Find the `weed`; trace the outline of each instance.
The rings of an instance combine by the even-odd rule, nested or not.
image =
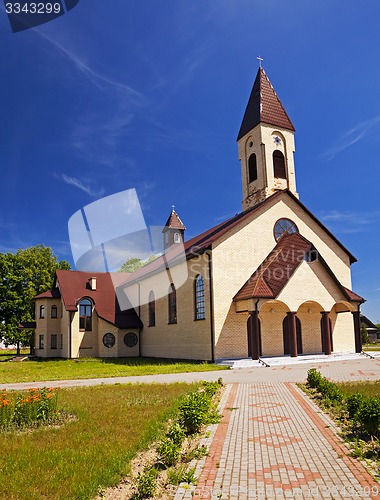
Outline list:
[[[143,472],[138,474],[137,481],[137,492],[133,496],[134,499],[142,499],[149,498],[153,496],[155,492],[157,487],[156,480],[158,473],[157,469],[153,467],[154,468],[145,468]]]
[[[168,467],[172,466],[173,464],[177,462],[180,456],[180,445],[176,443],[169,438],[164,438],[158,446],[157,451],[164,465]]]
[[[186,465],[182,464],[175,468],[168,469],[167,473],[168,481],[169,485],[178,485],[181,483],[191,483],[195,485],[197,484],[197,479],[195,475],[195,467],[187,471]]]

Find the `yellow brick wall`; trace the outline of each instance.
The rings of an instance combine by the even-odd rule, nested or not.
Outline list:
[[[287,311],[289,311],[288,307],[284,304],[280,302],[274,302],[270,301],[262,306],[259,314],[261,329],[262,355],[265,356],[281,356],[284,354],[283,339],[283,321],[286,316]]]
[[[177,298],[177,324],[168,324],[168,297],[165,296],[156,300],[156,325],[149,328],[148,306],[149,294],[151,290],[155,291],[160,281],[169,286],[170,281],[162,274],[145,280],[140,284],[141,304],[141,319],[144,325],[141,335],[141,348],[143,356],[150,357],[193,359],[207,360],[211,359],[211,339],[210,306],[209,298],[210,290],[208,271],[207,255],[201,255],[184,263],[187,268],[188,278],[185,283],[176,290]],[[203,275],[205,288],[206,320],[194,320],[194,279],[199,274]],[[183,269],[171,269],[172,273],[183,273]],[[164,289],[168,290],[168,286]]]
[[[336,314],[335,312],[336,308],[335,306],[330,315],[331,320],[332,324],[333,334],[333,344],[334,352],[355,352],[354,327],[353,319],[353,315],[349,311]]]
[[[294,159],[295,144],[294,143],[294,133],[284,129],[276,129],[268,125],[260,124],[238,141],[238,149],[239,159],[241,163],[243,196],[242,207],[243,210],[255,205],[266,198],[272,195],[276,189],[288,189],[298,197],[296,190]],[[272,155],[275,150],[281,151],[284,155],[287,168],[287,179],[276,179],[274,175],[273,160]],[[249,184],[248,160],[252,153],[256,154],[258,179]],[[281,138],[281,144],[277,144],[274,140],[275,135]]]
[[[297,312],[297,316],[301,323],[303,354],[322,353],[321,327],[321,321],[322,315],[319,313],[323,310],[320,304],[313,302],[308,302],[301,305]]]
[[[124,336],[127,332],[132,331],[138,335],[138,330],[122,330],[118,328],[110,323],[99,318],[99,325],[98,330],[99,334],[97,340],[98,356],[107,358],[108,357],[131,357],[139,355],[139,347],[138,343],[135,347],[129,348],[124,343]],[[103,338],[106,333],[112,333],[115,337],[115,345],[111,347],[106,347],[103,342]]]
[[[62,321],[61,314],[63,313],[64,307],[60,299],[36,299],[36,322],[37,326],[35,336],[35,355],[41,357],[61,357],[62,353],[60,347],[61,343],[62,325]],[[57,349],[51,349],[51,334],[57,334]],[[39,349],[39,335],[44,334],[44,349]],[[51,318],[51,308],[54,304],[57,308],[57,318]],[[45,309],[45,317],[40,319],[40,306],[43,305]]]
[[[336,302],[344,298],[342,293],[325,271],[320,263],[316,261],[311,263],[303,261],[280,293],[277,298],[281,301],[287,304],[291,311],[297,311],[300,306],[307,300],[313,300],[317,302],[321,305],[321,311],[330,311]]]

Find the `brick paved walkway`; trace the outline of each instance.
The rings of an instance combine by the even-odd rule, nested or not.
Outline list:
[[[358,461],[348,456],[348,450],[337,435],[334,423],[312,403],[308,399],[296,385],[289,383],[234,383],[228,385],[220,405],[224,417],[218,425],[210,426],[210,436],[203,441],[210,451],[208,457],[189,465],[196,467],[196,474],[199,479],[198,484],[192,491],[179,487],[174,500],[189,498],[229,499],[234,497],[240,500],[258,498],[379,498],[380,486]]]

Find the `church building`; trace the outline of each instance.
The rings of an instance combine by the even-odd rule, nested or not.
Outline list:
[[[73,358],[85,356],[120,357],[136,356],[204,360],[275,356],[343,352],[361,352],[360,305],[364,300],[352,291],[350,266],[357,260],[328,229],[301,203],[297,192],[294,159],[294,126],[262,67],[257,74],[237,139],[242,179],[242,212],[187,241],[185,237],[186,228],[176,212],[172,210],[163,230],[165,253],[130,275],[57,270],[53,289],[35,297],[36,311],[35,352],[36,356]],[[121,310],[116,291],[118,287],[122,290],[135,290],[138,300],[129,309]],[[181,265],[186,267],[186,278],[180,286],[175,286],[175,276]],[[185,259],[176,261],[176,247],[184,249]]]

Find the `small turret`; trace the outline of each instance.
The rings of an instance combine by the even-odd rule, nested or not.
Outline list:
[[[184,233],[186,229],[183,223],[175,211],[173,206],[170,214],[168,219],[162,232],[164,236],[164,249],[165,251],[173,245],[179,244],[184,242]]]

